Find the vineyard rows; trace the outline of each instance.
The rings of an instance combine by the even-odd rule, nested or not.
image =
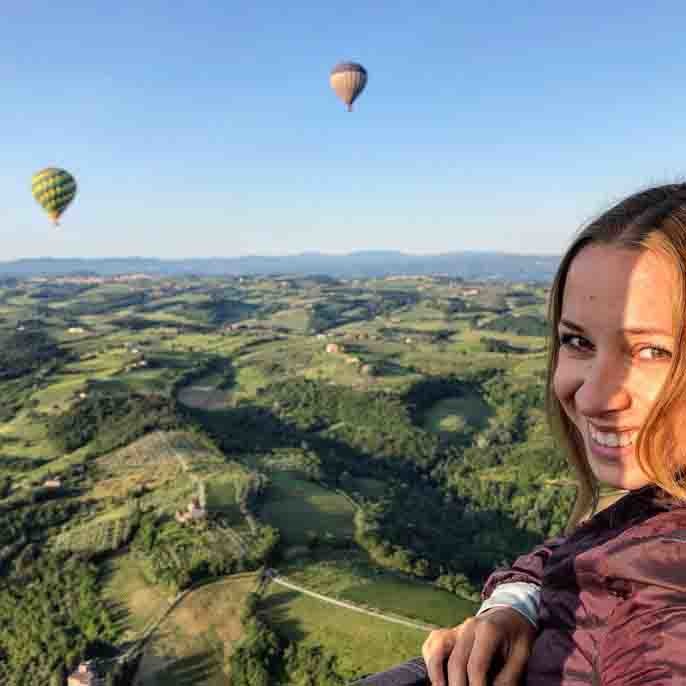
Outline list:
[[[131,509],[118,518],[87,524],[77,529],[60,534],[56,539],[54,544],[57,550],[78,553],[89,553],[93,555],[116,551],[130,540],[136,526],[138,515],[136,511]]]
[[[133,468],[140,467],[149,468],[171,463],[177,460],[179,455],[192,468],[210,466],[216,466],[223,463],[222,458],[213,452],[194,437],[181,432],[154,432],[100,460],[102,466],[120,469],[124,467]]]

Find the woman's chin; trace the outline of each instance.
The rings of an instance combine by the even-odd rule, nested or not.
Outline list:
[[[594,461],[591,464],[593,473],[603,487],[621,490],[637,490],[653,482],[636,466],[629,467],[623,463],[605,464],[599,464]]]

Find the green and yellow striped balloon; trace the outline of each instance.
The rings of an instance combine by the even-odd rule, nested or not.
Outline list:
[[[76,195],[77,185],[73,175],[62,169],[50,167],[37,172],[32,178],[32,193],[37,202],[44,208],[55,225],[58,226],[58,219]]]

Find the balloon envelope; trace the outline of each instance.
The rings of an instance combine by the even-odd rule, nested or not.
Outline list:
[[[343,62],[336,65],[332,70],[330,76],[330,85],[337,95],[347,106],[351,112],[353,103],[364,89],[367,82],[367,71],[362,65],[352,62]]]
[[[60,216],[71,202],[76,194],[77,186],[75,179],[70,173],[62,169],[50,167],[42,170],[32,176],[32,193],[37,202],[41,205],[56,226]]]

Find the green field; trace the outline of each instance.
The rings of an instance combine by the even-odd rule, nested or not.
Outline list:
[[[310,590],[342,600],[347,600],[355,604],[435,626],[454,626],[475,612],[476,604],[432,585],[409,577],[381,570],[371,565],[363,554],[350,551],[322,552],[318,555],[314,555],[312,561],[296,561],[284,566],[280,570],[289,580]]]
[[[139,636],[150,623],[162,615],[169,604],[170,598],[168,591],[159,586],[149,583],[144,561],[132,553],[116,555],[107,560],[102,569],[103,587],[103,594],[113,609],[119,634],[123,640],[131,640]]]
[[[476,394],[466,394],[459,397],[450,397],[442,399],[433,405],[424,415],[424,426],[429,430],[438,434],[451,433],[461,433],[467,428],[478,430],[484,426],[488,417],[492,412],[488,405]]]
[[[381,619],[367,616],[354,611],[336,607],[296,592],[272,584],[261,606],[265,617],[276,630],[291,641],[301,641],[307,645],[319,645],[337,656],[338,671],[348,678],[382,670],[400,662],[421,654],[421,646],[427,635],[425,631],[387,622]]]
[[[352,538],[354,508],[343,496],[300,478],[295,473],[283,472],[274,472],[269,474],[271,482],[259,517],[280,530],[285,543],[291,545],[300,545],[308,543],[314,535],[321,538],[344,539]]]
[[[421,647],[427,635],[425,631],[395,624],[338,607],[334,608],[330,605],[293,591],[271,585],[261,609],[269,623],[281,634],[292,641],[301,641],[306,645],[319,645],[337,656],[338,671],[349,678],[382,670],[421,654]]]
[[[243,634],[240,615],[246,595],[255,588],[256,578],[252,573],[236,576],[194,591],[182,601],[162,623],[149,642],[139,668],[135,684],[142,686],[231,686],[231,680],[225,669],[226,660]]]
[[[342,598],[357,604],[365,605],[441,627],[454,626],[475,613],[475,603],[431,586],[409,580],[393,579],[389,577],[347,589],[342,594]]]
[[[245,469],[236,465],[223,469],[220,473],[211,476],[205,481],[206,487],[207,508],[209,512],[221,513],[231,524],[238,525],[245,519],[239,508],[239,498],[246,485],[248,475]]]
[[[367,498],[373,499],[382,497],[387,492],[387,487],[384,482],[376,479],[368,478],[354,478],[352,481],[352,486],[351,490]]]

